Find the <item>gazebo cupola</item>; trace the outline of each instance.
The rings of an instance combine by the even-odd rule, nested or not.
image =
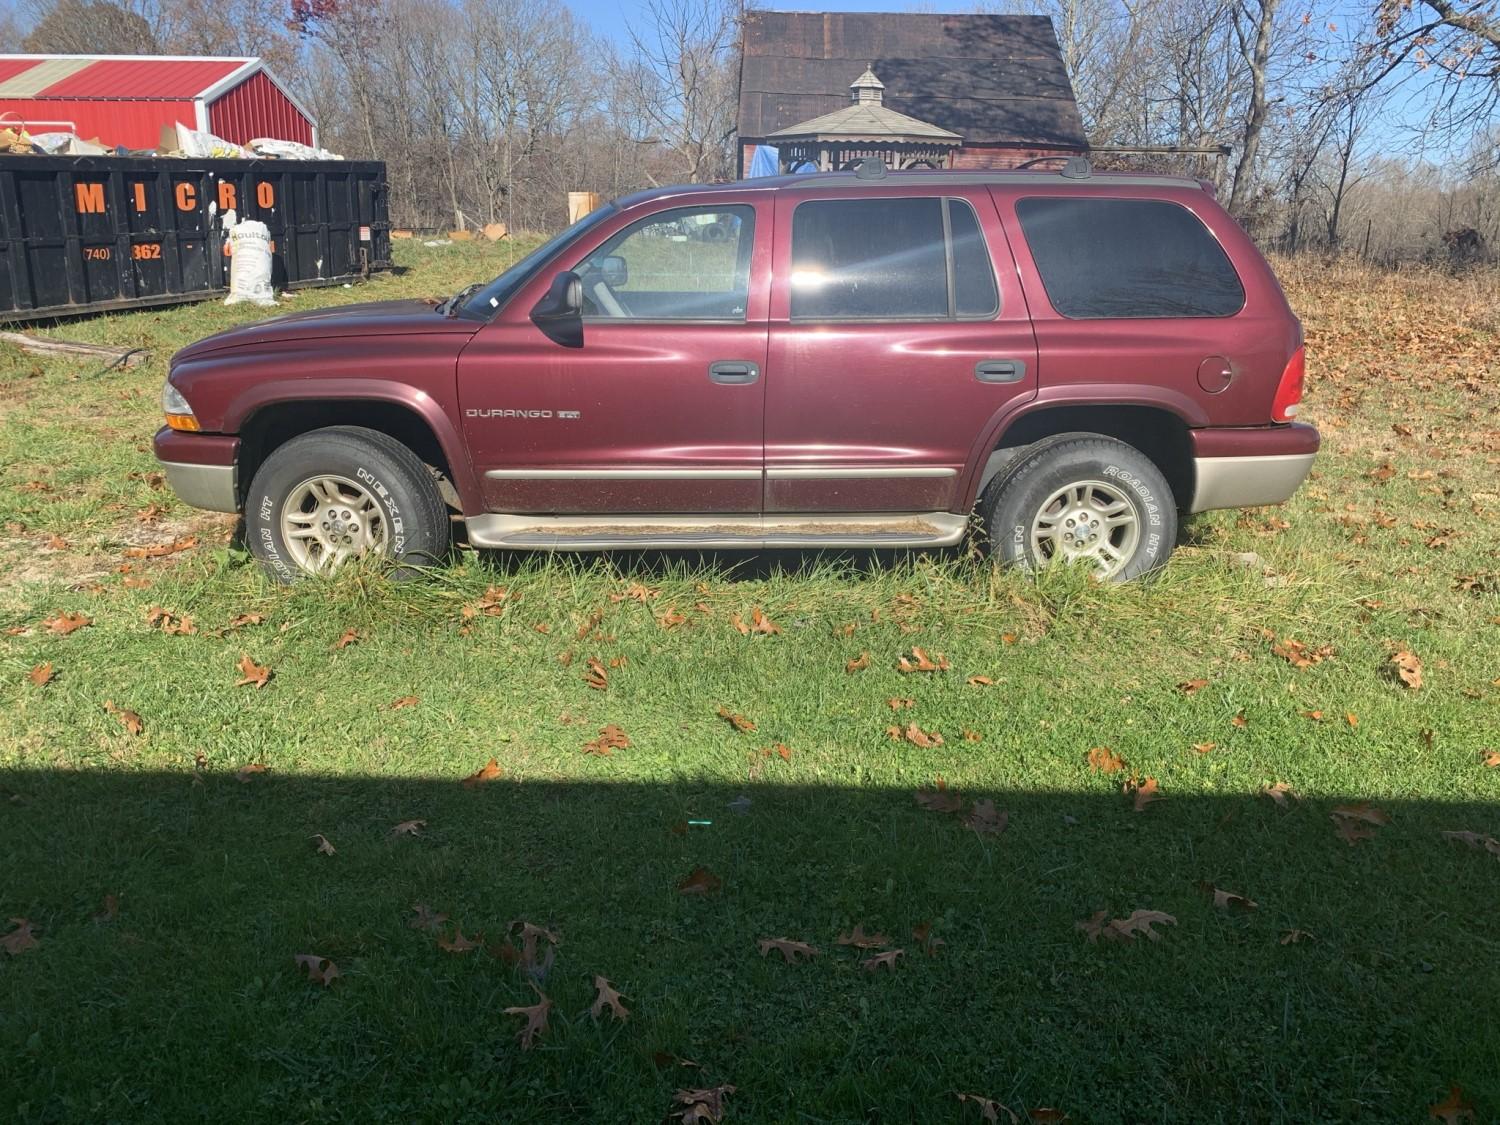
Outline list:
[[[851,168],[867,157],[879,157],[890,169],[939,168],[950,166],[953,153],[963,144],[962,136],[884,106],[884,85],[869,66],[851,85],[851,105],[767,135],[766,142],[777,147],[780,170],[784,173],[814,168],[823,172]]]

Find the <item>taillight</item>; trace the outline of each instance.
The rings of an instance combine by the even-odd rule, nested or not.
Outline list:
[[[1303,346],[1299,346],[1288,362],[1280,378],[1272,404],[1272,420],[1276,422],[1291,422],[1295,417],[1303,397],[1305,375],[1305,351]]]

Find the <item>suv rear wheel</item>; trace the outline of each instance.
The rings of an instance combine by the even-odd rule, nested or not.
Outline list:
[[[359,427],[329,427],[297,436],[272,452],[256,472],[246,502],[246,537],[251,554],[277,579],[288,583],[308,574],[329,574],[351,558],[372,555],[417,565],[432,565],[448,553],[451,537],[449,518],[434,481],[423,462],[407,446],[383,433]],[[411,566],[397,569],[397,578],[414,576]]]
[[[1096,434],[1070,433],[1044,439],[1021,451],[987,489],[980,510],[995,555],[1004,561],[1034,569],[1058,563],[1078,563],[1090,566],[1101,580],[1124,581],[1139,577],[1163,565],[1172,550],[1176,533],[1176,504],[1171,489],[1155,464],[1140,451],[1123,442]]]

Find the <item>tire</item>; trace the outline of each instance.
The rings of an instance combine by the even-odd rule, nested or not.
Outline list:
[[[1127,581],[1147,574],[1163,565],[1173,549],[1177,528],[1176,502],[1168,483],[1156,465],[1139,450],[1123,442],[1096,434],[1066,433],[1042,440],[1022,450],[988,486],[979,511],[994,555],[1002,561],[1035,570],[1059,560],[1095,561],[1095,574],[1103,580]]]
[[[316,430],[291,439],[270,454],[255,473],[245,504],[246,542],[251,553],[274,578],[287,584],[313,573],[328,573],[356,554],[381,554],[398,564],[393,576],[401,580],[417,575],[416,566],[431,566],[447,556],[452,542],[448,513],[428,468],[407,446],[385,434],[361,427],[343,426]]]

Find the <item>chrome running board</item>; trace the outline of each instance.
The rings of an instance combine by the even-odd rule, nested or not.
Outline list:
[[[963,536],[968,517],[944,512],[915,513],[718,515],[520,515],[488,513],[466,519],[469,543],[476,548],[580,551],[613,549],[887,547],[942,547],[957,544]]]

